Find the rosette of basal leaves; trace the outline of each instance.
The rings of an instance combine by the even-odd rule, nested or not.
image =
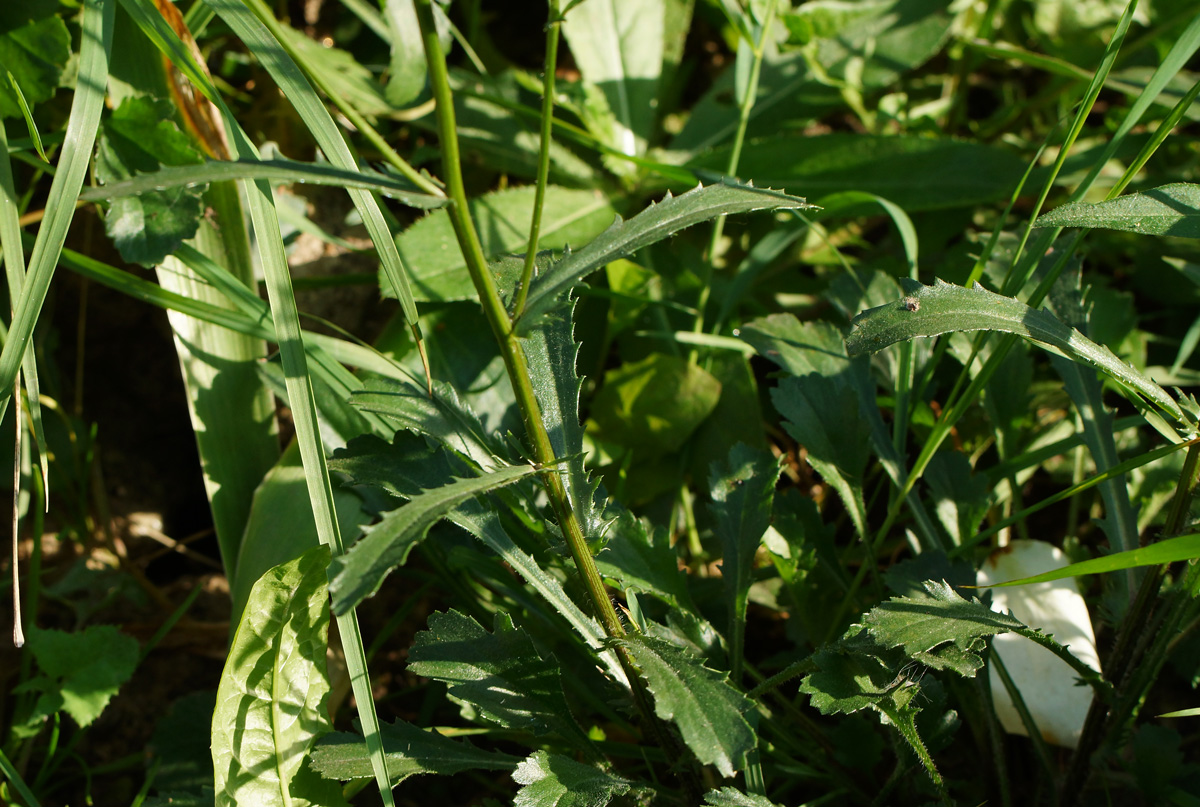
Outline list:
[[[527,731],[538,737],[553,733],[578,749],[593,756],[597,753],[588,738],[572,717],[562,689],[558,665],[554,659],[541,656],[524,630],[515,627],[507,614],[496,614],[491,634],[471,617],[452,611],[432,614],[429,619],[429,630],[417,634],[409,655],[411,673],[447,683],[450,697],[471,706],[483,719],[503,727]]]

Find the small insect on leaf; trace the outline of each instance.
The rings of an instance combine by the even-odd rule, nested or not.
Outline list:
[[[920,302],[917,298],[909,296],[903,297],[903,303],[906,310],[912,312],[918,311],[920,307]]]

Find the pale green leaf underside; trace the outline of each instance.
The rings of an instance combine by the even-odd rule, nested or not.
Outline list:
[[[328,622],[326,571],[330,550],[323,545],[269,571],[255,584],[235,636],[219,686],[213,719],[212,752],[218,805],[253,804],[283,804],[306,805],[314,802],[296,796],[294,785],[312,743],[330,727],[325,702],[329,689],[325,663]]]
[[[405,180],[370,170],[345,170],[333,166],[281,159],[271,160],[212,160],[196,165],[169,166],[125,180],[85,190],[79,197],[85,202],[139,195],[175,187],[192,187],[211,182],[241,179],[266,179],[275,181],[318,184],[366,190],[400,201],[412,207],[427,209],[445,206],[449,200],[414,191]]]
[[[607,230],[582,248],[567,255],[532,283],[521,321],[525,326],[552,310],[565,292],[579,280],[613,260],[626,256],[692,225],[718,217],[767,209],[801,209],[811,207],[804,199],[779,192],[731,182],[698,187],[678,196],[669,195],[660,202],[652,205],[627,221],[619,219]]]
[[[959,331],[998,331],[1015,334],[1102,371],[1156,405],[1180,422],[1191,425],[1172,397],[1152,380],[1121,360],[1107,348],[1093,342],[1046,311],[1031,308],[1018,300],[989,292],[978,284],[969,289],[937,280],[931,287],[910,279],[901,278],[900,282],[907,296],[901,300],[864,311],[852,320],[853,329],[846,339],[847,352],[851,355],[874,352],[901,341]]]
[[[424,537],[428,530],[456,506],[475,496],[515,481],[538,471],[535,466],[509,466],[474,478],[461,479],[441,487],[423,492],[401,507],[388,513],[383,522],[373,528],[345,554],[334,559],[330,566],[331,589],[334,613],[341,615],[375,592],[392,569],[403,563],[413,545]]]
[[[1035,227],[1074,227],[1115,230],[1153,235],[1162,235],[1186,238],[1200,238],[1200,185],[1188,183],[1173,183],[1139,193],[1132,194],[1097,203],[1076,202],[1068,203],[1039,217],[1035,223]]]

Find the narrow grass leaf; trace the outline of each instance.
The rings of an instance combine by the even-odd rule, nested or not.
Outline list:
[[[570,758],[541,750],[535,752],[520,763],[513,774],[513,779],[522,786],[513,799],[513,807],[605,807],[612,799],[627,793],[631,784],[624,779]]]
[[[1200,532],[1161,540],[1144,547],[1075,563],[1050,572],[991,585],[996,587],[1024,585],[1081,576],[1125,570],[1136,567],[1167,564],[1200,558]]]
[[[846,346],[850,355],[874,352],[904,340],[961,331],[999,331],[1018,335],[1034,343],[1057,351],[1070,358],[1101,370],[1125,386],[1159,407],[1181,424],[1189,425],[1190,421],[1169,394],[1150,379],[1118,358],[1107,348],[1091,341],[1044,310],[1031,308],[1020,301],[990,292],[978,284],[969,290],[937,279],[931,287],[906,278],[900,280],[906,295],[902,300],[864,311],[852,320],[853,331],[846,337]]]
[[[751,702],[728,682],[725,674],[705,667],[702,660],[665,641],[642,636],[634,636],[621,641],[641,670],[653,696],[658,717],[675,723],[687,745],[703,764],[714,765],[723,776],[729,777],[744,766],[746,757],[758,745],[755,727],[758,715]]]
[[[213,718],[212,748],[217,805],[345,805],[337,785],[302,774],[302,766],[315,740],[331,728],[325,705],[330,690],[326,670],[327,633],[329,622],[326,568],[331,554],[323,545],[271,570],[256,583],[237,630],[220,681]]]
[[[1151,235],[1162,235],[1186,238],[1200,238],[1200,185],[1188,183],[1172,183],[1158,188],[1097,203],[1073,202],[1061,206],[1039,217],[1035,223],[1035,227],[1075,227],[1116,230]]]
[[[487,720],[498,725],[538,733],[553,732],[585,752],[594,753],[590,742],[571,716],[562,688],[558,664],[551,658],[542,658],[525,630],[515,627],[507,614],[495,614],[492,633],[470,617],[452,611],[430,614],[428,630],[417,634],[409,653],[409,669],[412,673],[447,683],[451,696],[471,704]]]
[[[570,253],[533,282],[518,327],[524,332],[540,317],[558,306],[563,295],[582,278],[612,261],[629,255],[641,248],[662,240],[687,227],[722,216],[768,209],[801,209],[811,207],[804,199],[779,192],[731,182],[723,182],[707,186],[699,186],[677,197],[670,195],[627,221],[618,218],[606,231],[582,248]]]
[[[81,40],[74,97],[56,172],[45,205],[45,215],[29,260],[28,275],[20,297],[15,303],[13,317],[0,359],[0,418],[9,401],[31,337],[47,293],[75,211],[74,201],[83,185],[104,104],[116,0],[94,0],[85,4],[81,20]]]
[[[412,547],[423,538],[431,527],[457,505],[480,494],[514,482],[537,471],[536,466],[510,466],[473,478],[462,479],[413,497],[409,503],[389,513],[380,524],[367,529],[366,535],[345,554],[334,559],[330,568],[331,589],[334,613],[341,614],[376,592],[386,576],[397,566],[403,563]]]
[[[43,161],[49,163],[49,159],[45,152],[37,125],[33,118],[31,109],[15,77],[10,70],[5,70],[10,85],[20,109],[35,149]]]
[[[239,179],[266,179],[283,183],[305,183],[341,187],[378,193],[415,208],[428,209],[443,207],[449,202],[445,199],[418,192],[404,179],[365,168],[349,170],[325,164],[283,159],[265,160],[210,160],[187,166],[166,166],[86,190],[79,197],[85,201],[134,197],[171,188],[199,186],[211,182]]]
[[[422,729],[407,722],[397,722],[380,726],[389,771],[394,786],[414,775],[429,774],[448,776],[471,770],[512,771],[520,762],[520,758],[499,752],[483,750],[465,741],[446,737],[431,729]],[[311,757],[313,770],[327,779],[346,780],[370,778],[373,774],[368,749],[360,736],[346,733],[334,733],[322,737],[313,750]]]

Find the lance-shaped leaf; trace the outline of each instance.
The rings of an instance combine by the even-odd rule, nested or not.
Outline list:
[[[724,674],[705,667],[700,659],[667,642],[637,635],[622,641],[643,674],[653,696],[658,717],[675,723],[688,746],[702,763],[715,766],[725,776],[730,777],[743,766],[746,755],[756,747],[757,739],[755,728],[758,714],[750,700],[729,684]]]
[[[504,727],[531,731],[538,734],[553,732],[580,748],[592,751],[590,742],[571,716],[561,685],[559,668],[553,658],[542,658],[523,629],[515,628],[508,614],[496,613],[492,634],[470,617],[453,610],[445,613],[433,613],[429,619],[429,630],[417,634],[409,654],[410,672],[447,683],[451,697],[470,703],[484,718]]]
[[[1097,203],[1073,202],[1061,206],[1039,217],[1035,223],[1035,227],[1074,227],[1115,230],[1153,235],[1162,235],[1189,238],[1200,238],[1200,185],[1188,183],[1173,183],[1153,189]]]
[[[331,728],[325,704],[329,689],[326,668],[328,618],[326,568],[331,552],[323,545],[269,571],[255,585],[235,636],[218,689],[212,725],[212,752],[218,805],[256,804],[268,805],[344,804],[339,787],[302,772],[302,765],[316,739]]]
[[[165,165],[161,168],[83,191],[79,198],[86,201],[132,197],[176,188],[190,188],[213,182],[242,179],[264,179],[280,182],[326,185],[374,192],[415,208],[426,209],[438,208],[450,204],[447,199],[417,192],[406,180],[396,176],[367,169],[350,170],[332,166],[284,159],[267,160],[208,160],[189,165]]]
[[[381,725],[381,735],[389,773],[395,785],[414,775],[425,774],[451,775],[468,770],[513,770],[521,760],[508,754],[480,749],[468,742],[445,737],[434,730],[426,730],[405,722]],[[364,739],[357,734],[335,733],[323,737],[312,751],[311,767],[324,778],[337,780],[368,779],[373,777],[370,755]]]
[[[926,586],[929,597],[909,598],[893,598],[871,610],[863,620],[871,636],[886,647],[901,648],[908,657],[934,669],[948,669],[970,678],[984,663],[979,654],[985,637],[1007,632],[1027,630],[1026,626],[1010,615],[994,612],[979,601],[968,601],[959,596],[945,582],[930,582]]]
[[[570,253],[532,283],[519,326],[523,333],[542,315],[553,309],[565,293],[582,278],[613,260],[626,256],[692,225],[721,216],[767,209],[800,209],[812,207],[804,199],[779,192],[727,181],[707,186],[700,186],[677,197],[670,195],[625,222],[619,218],[603,233],[582,248]]]
[[[1031,308],[1018,300],[990,292],[977,283],[970,289],[936,280],[934,286],[926,286],[912,279],[900,278],[906,296],[901,300],[864,311],[852,320],[853,330],[846,339],[847,350],[852,355],[876,351],[895,343],[913,338],[935,336],[949,332],[986,330],[1012,333],[1103,371],[1181,422],[1190,425],[1188,419],[1170,395],[1152,380],[1118,358],[1107,348],[1091,341],[1044,310]]]
[[[722,545],[722,571],[730,612],[731,652],[734,658],[735,681],[741,666],[747,603],[753,576],[753,562],[763,536],[770,524],[775,485],[782,470],[779,461],[767,451],[736,443],[731,450],[727,463],[714,463],[710,475],[711,509],[715,518],[714,530]]]
[[[538,471],[535,466],[509,466],[472,478],[461,479],[412,497],[408,503],[387,513],[380,523],[365,529],[366,534],[345,554],[334,559],[330,566],[331,589],[334,613],[341,615],[377,591],[383,580],[394,568],[404,563],[413,546],[424,538],[430,528],[456,506],[480,494],[514,482]]]
[[[514,807],[604,807],[615,797],[629,791],[629,782],[594,767],[557,754],[551,754],[543,750],[535,752],[519,764],[512,778],[522,786],[513,800]]]

